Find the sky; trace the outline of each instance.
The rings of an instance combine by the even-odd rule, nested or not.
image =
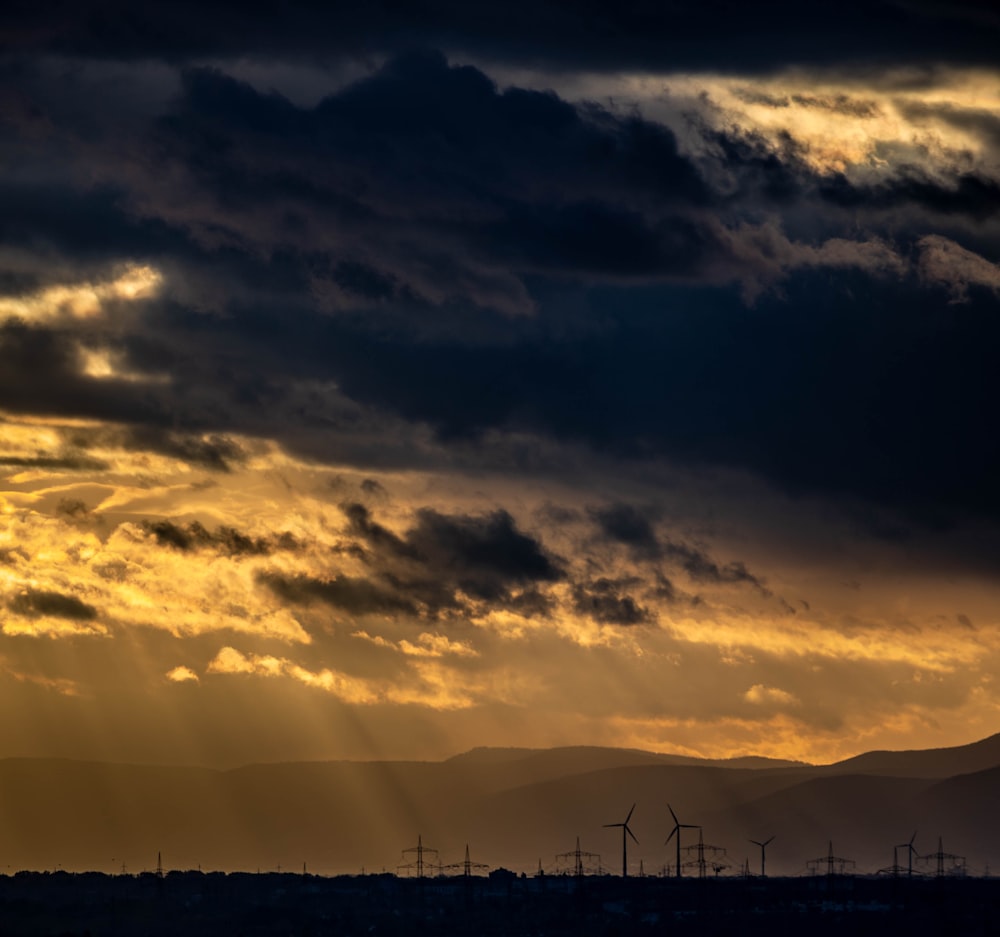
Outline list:
[[[827,762],[872,749],[954,746],[1000,731],[1000,435],[1000,15],[990,3],[907,0],[818,4],[524,2],[375,4],[82,3],[5,11],[0,44],[0,698],[0,754],[215,766],[296,759],[441,758],[478,746],[612,745],[717,758],[751,754]]]

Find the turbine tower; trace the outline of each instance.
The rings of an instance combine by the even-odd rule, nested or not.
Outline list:
[[[700,826],[680,823],[670,804],[668,802],[668,809],[674,821],[674,826],[670,833],[665,841],[664,845],[668,844],[676,834],[676,878],[682,877],[681,856],[681,838],[680,831],[683,829],[700,829]]]
[[[612,828],[621,827],[623,839],[623,856],[622,877],[627,878],[627,837],[631,837],[638,846],[639,843],[628,825],[636,805],[635,802],[622,823],[603,824],[605,828]]]
[[[776,837],[773,835],[764,841],[749,840],[751,843],[760,847],[761,853],[761,870],[760,874],[761,878],[766,877],[765,872],[766,850],[767,845]]]
[[[897,848],[903,848],[907,850],[908,857],[907,874],[908,877],[912,878],[913,872],[913,858],[916,853],[914,846],[914,843],[917,832],[915,830],[907,844],[897,844]]]

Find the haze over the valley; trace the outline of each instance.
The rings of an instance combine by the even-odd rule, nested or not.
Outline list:
[[[437,866],[461,863],[467,844],[473,861],[521,872],[572,873],[575,844],[591,854],[587,871],[621,874],[621,832],[604,824],[620,823],[635,802],[630,827],[639,843],[629,843],[629,873],[663,874],[676,868],[676,843],[663,844],[673,826],[672,807],[681,823],[701,826],[704,842],[724,849],[719,874],[740,875],[747,859],[759,870],[759,842],[769,839],[767,869],[773,875],[803,875],[810,859],[826,856],[831,840],[838,856],[855,860],[859,873],[874,873],[893,864],[893,848],[913,838],[917,857],[937,852],[939,836],[947,853],[962,856],[969,874],[983,875],[1000,861],[1000,824],[993,804],[1000,775],[1000,735],[963,748],[914,752],[877,752],[826,767],[757,759],[711,762],[616,748],[477,749],[441,762],[308,762],[250,765],[228,771],[33,759],[0,760],[0,837],[9,869],[152,872],[159,853],[165,869],[215,871],[308,871],[324,875],[387,871],[412,876],[414,855],[402,853],[419,842],[428,848],[426,874],[438,874]],[[682,830],[682,848],[697,844],[698,830]],[[915,872],[933,874],[936,863],[916,858]]]

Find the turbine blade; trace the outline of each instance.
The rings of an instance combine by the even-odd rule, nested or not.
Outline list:
[[[606,828],[617,827],[624,825],[620,823],[613,823],[611,824],[606,824],[602,825]]]
[[[773,835],[762,844],[762,845],[766,847],[769,843],[775,839],[775,835]]]
[[[668,802],[667,806],[670,813],[675,822],[675,824],[679,825],[679,821],[670,804]]]
[[[630,829],[626,824],[624,827],[625,832],[629,835],[638,846],[639,842]]]
[[[634,802],[624,822],[627,825],[635,809],[636,805]]]
[[[917,831],[915,830],[909,841],[909,844],[912,848],[912,845],[914,841],[917,834]]]
[[[675,826],[671,831],[664,843],[664,845],[668,844],[674,835],[678,833],[679,827],[675,825]]]

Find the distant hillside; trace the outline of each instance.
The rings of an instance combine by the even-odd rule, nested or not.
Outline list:
[[[751,756],[724,760],[715,760],[629,749],[584,746],[543,749],[495,748],[478,748],[450,759],[444,763],[465,770],[480,771],[485,769],[493,773],[497,789],[560,778],[572,775],[624,767],[653,766],[689,766],[764,769],[799,767],[807,767],[805,763]]]
[[[904,751],[873,751],[824,767],[828,773],[877,774],[912,777],[941,778],[980,771],[1000,765],[1000,733],[967,745],[948,748]]]
[[[302,868],[322,873],[390,870],[410,860],[417,841],[439,850],[441,863],[459,862],[468,843],[474,860],[519,871],[559,870],[558,854],[572,851],[579,836],[582,849],[600,855],[603,868],[621,867],[621,830],[606,825],[620,822],[636,804],[630,827],[640,843],[629,843],[630,863],[651,873],[677,861],[674,844],[664,845],[673,824],[668,803],[684,823],[700,826],[705,842],[725,848],[734,867],[760,858],[750,840],[776,836],[768,852],[768,868],[777,874],[798,874],[833,841],[836,852],[870,872],[891,864],[893,849],[919,830],[916,846],[924,855],[937,847],[937,837],[976,867],[1000,865],[1000,816],[994,808],[1000,765],[947,776],[949,768],[988,761],[999,744],[995,737],[973,746],[925,752],[873,753],[837,765],[820,767],[754,759],[715,763],[638,751],[580,747],[547,750],[481,749],[441,762],[320,762],[251,765],[228,771],[37,759],[0,759],[0,838],[6,867],[16,869],[153,869],[159,851],[167,869],[264,870]],[[693,847],[699,831],[684,830],[681,844]]]

